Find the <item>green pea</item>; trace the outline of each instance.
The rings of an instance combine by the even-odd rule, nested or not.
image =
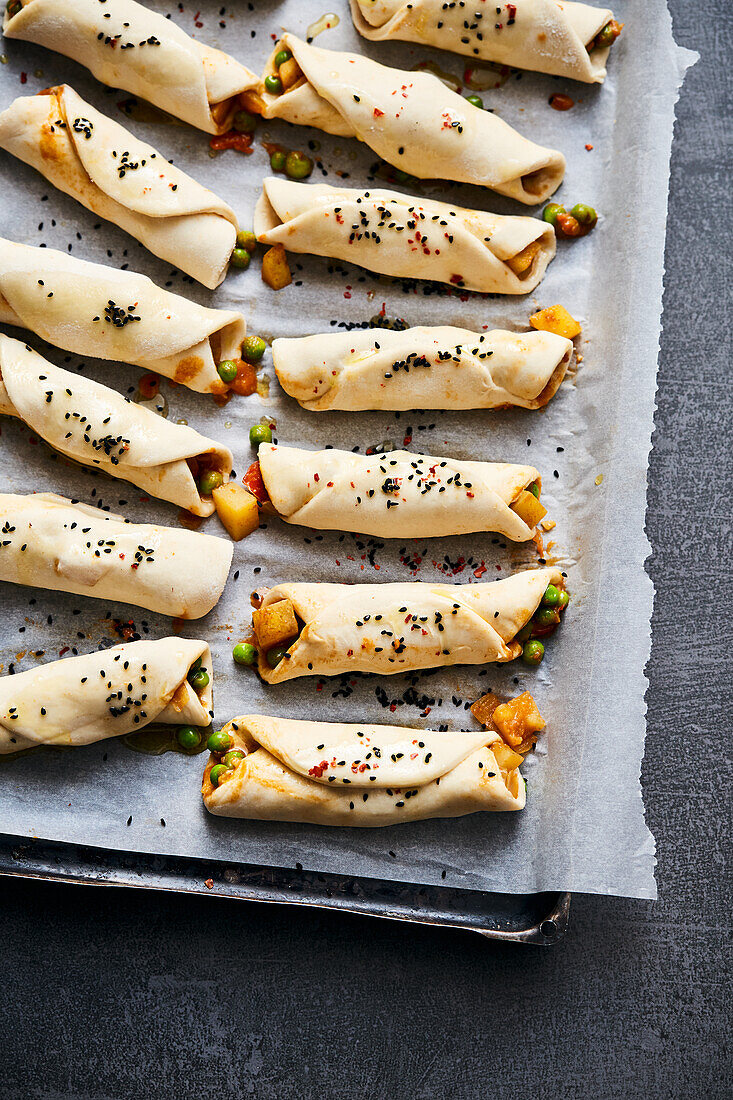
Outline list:
[[[210,683],[210,677],[207,671],[203,669],[199,669],[190,679],[191,685],[198,694],[205,689]]]
[[[264,354],[267,346],[265,342],[261,337],[255,336],[246,336],[242,345],[242,357],[251,363],[260,361]]]
[[[185,749],[194,749],[200,746],[202,735],[199,729],[189,726],[183,726],[177,731],[176,738],[179,745]]]
[[[241,269],[247,269],[250,263],[251,259],[250,253],[246,250],[241,248],[235,248],[230,257],[230,265]]]
[[[217,371],[220,377],[223,381],[228,383],[233,381],[237,376],[237,364],[232,360],[224,360],[217,365]]]
[[[559,622],[559,613],[556,607],[542,607],[534,615],[532,621],[534,627],[543,630],[556,626]]]
[[[274,60],[275,67],[279,69],[281,65],[292,58],[292,53],[288,48],[283,48],[276,53]]]
[[[479,96],[475,95],[471,95],[467,97],[467,102],[480,109],[483,109],[483,102]]]
[[[540,664],[544,656],[544,645],[538,640],[530,640],[525,643],[522,652],[522,658],[527,664],[536,666]]]
[[[217,755],[221,755],[229,751],[232,747],[232,739],[230,735],[222,730],[212,732],[208,738],[207,743],[207,747],[210,752]]]
[[[233,118],[233,129],[239,132],[245,132],[250,133],[255,130],[258,120],[258,116],[252,114],[244,110],[241,110],[236,112]]]
[[[252,643],[239,643],[234,647],[232,655],[236,664],[251,666],[256,663],[258,654],[257,648]]]
[[[274,95],[280,95],[283,91],[283,87],[281,79],[277,76],[269,75],[264,79],[264,88],[270,93]]]
[[[241,750],[231,750],[224,755],[223,764],[228,768],[232,768],[236,766],[240,760],[244,759],[246,754]]]
[[[540,499],[540,486],[538,482],[534,482],[527,487],[527,491],[531,493],[536,499]]]
[[[613,45],[615,40],[618,36],[613,20],[605,25],[597,35],[595,41],[595,45],[599,48],[607,48]]]
[[[597,213],[594,208],[586,204],[578,203],[573,206],[570,211],[570,215],[583,225],[592,227],[597,223]]]
[[[556,227],[557,222],[557,218],[559,214],[566,213],[564,206],[556,203],[549,203],[542,212],[542,219]]]
[[[560,597],[559,608],[562,612],[568,605],[570,600],[570,594],[565,590],[560,590]]]
[[[412,177],[408,173],[403,170],[399,168],[394,168],[394,175],[396,180],[401,183],[406,183],[410,181]]]
[[[251,427],[249,433],[250,445],[257,446],[262,443],[272,443],[272,431],[268,424],[258,424]]]
[[[516,640],[522,643],[528,641],[531,636],[532,630],[532,623],[530,620],[515,636]]]
[[[545,591],[541,602],[543,606],[552,608],[560,606],[560,596],[561,590],[551,583]]]
[[[288,651],[287,647],[278,646],[272,648],[267,652],[266,657],[267,662],[271,668],[275,668],[282,660],[285,655]]]
[[[230,770],[222,764],[217,764],[210,770],[209,777],[213,787],[217,787],[220,783],[228,774]]]
[[[198,670],[201,666],[202,662],[202,657],[198,657],[189,668],[189,675],[194,672]]]
[[[244,250],[251,254],[254,252],[257,244],[257,239],[254,233],[248,230],[239,230],[236,239],[236,247]]]
[[[313,163],[311,159],[301,152],[296,151],[292,151],[286,156],[285,169],[285,174],[292,179],[305,179],[310,175],[313,169]]]
[[[200,477],[199,484],[200,491],[203,496],[210,496],[214,490],[222,486],[224,479],[221,471],[208,470]]]
[[[285,168],[287,157],[286,151],[276,150],[270,155],[270,163],[271,169],[275,172],[282,172]]]

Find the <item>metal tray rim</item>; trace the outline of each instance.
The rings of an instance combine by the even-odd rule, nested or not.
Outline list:
[[[0,876],[59,882],[74,885],[126,887],[322,909],[438,927],[447,927],[478,933],[488,940],[549,946],[564,938],[569,922],[570,892],[554,892],[531,895],[504,895],[446,887],[436,887],[287,868],[202,860],[190,857],[152,856],[0,834]],[[512,927],[522,915],[522,907],[529,909],[523,926]]]

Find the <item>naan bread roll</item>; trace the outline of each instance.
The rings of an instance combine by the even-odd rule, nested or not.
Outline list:
[[[289,50],[303,75],[279,95],[268,92],[263,81],[258,91],[265,118],[281,118],[296,124],[313,126],[334,135],[359,138],[384,160],[420,179],[445,179],[484,186],[526,204],[538,204],[549,198],[562,182],[566,165],[563,155],[527,140],[494,114],[476,107],[447,87],[437,76],[427,72],[409,72],[387,67],[363,56],[314,47],[290,34],[284,34],[271,56],[264,76],[279,75],[274,60],[279,50]]]
[[[519,542],[531,539],[536,532],[511,507],[525,488],[541,479],[535,467],[510,464],[452,460],[404,451],[393,451],[367,456],[334,449],[312,451],[263,443],[259,448],[258,456],[263,482],[275,510],[286,522],[321,530],[351,531],[383,538],[436,537],[490,531]]]
[[[0,334],[0,413],[20,419],[56,450],[72,460],[129,482],[153,496],[180,506],[199,516],[210,516],[214,510],[213,499],[202,495],[187,460],[193,460],[199,476],[206,469],[217,469],[228,480],[233,464],[231,452],[187,426],[167,420],[96,381],[56,367],[23,343]]]
[[[361,190],[295,183],[282,178],[266,177],[254,217],[254,230],[261,243],[283,245],[288,251],[337,258],[386,275],[435,281],[474,291],[525,295],[537,286],[555,253],[556,241],[552,225],[534,218],[496,215],[411,196],[378,187]]]
[[[503,771],[491,746],[504,744],[495,732],[439,732],[396,726],[314,722],[245,714],[224,726],[234,747],[246,755],[215,787],[209,779],[217,758],[211,757],[204,772],[202,795],[208,812],[224,817],[297,822],[337,826],[381,827],[430,818],[460,817],[474,812],[522,810],[526,799],[525,785],[516,766]]]
[[[31,330],[51,344],[77,354],[125,362],[163,375],[197,392],[218,394],[227,391],[215,368],[220,361],[239,358],[247,328],[243,316],[235,311],[210,309],[159,287],[143,275],[77,259],[60,251],[19,244],[0,238],[0,322]]]
[[[287,394],[296,399],[302,407],[315,412],[331,410],[487,409],[514,406],[536,410],[549,402],[561,384],[573,355],[573,341],[549,332],[535,331],[523,333],[495,330],[480,334],[459,328],[418,326],[404,330],[376,329],[277,339],[272,344],[273,361],[279,382]]]
[[[40,172],[51,183],[99,216],[117,225],[155,254],[214,290],[224,279],[237,234],[237,217],[226,203],[167,160],[164,155],[88,104],[67,84],[37,95],[17,98],[0,116],[0,146]]]
[[[507,579],[488,583],[462,584],[403,582],[382,584],[284,583],[265,592],[260,609],[270,608],[283,601],[290,601],[302,628],[277,665],[271,669],[263,647],[259,652],[259,674],[270,685],[305,675],[330,676],[359,671],[388,675],[434,667],[509,661],[520,655],[522,645],[513,639],[535,612],[549,583],[562,586],[563,578],[559,569],[549,567],[518,572]]]
[[[139,731],[153,722],[174,725],[209,726],[212,716],[212,662],[210,649],[205,641],[170,637],[157,641],[145,640],[118,645],[101,651],[56,661],[13,675],[0,678],[0,755],[41,745],[60,746],[81,746]],[[202,668],[209,672],[209,683],[198,694],[186,679],[192,667],[200,658]]]
[[[365,37],[374,41],[398,39],[454,51],[472,58],[570,78],[589,83],[603,83],[609,48],[598,48],[593,45],[596,36],[614,17],[610,10],[568,0],[520,0],[499,4],[486,2],[446,3],[442,0],[350,0],[355,28]]]
[[[22,8],[17,13],[5,12],[3,30],[6,37],[23,39],[61,53],[88,68],[99,81],[112,87],[124,89],[204,131],[215,134],[228,130],[237,107],[238,94],[257,85],[257,76],[223,51],[208,47],[191,38],[171,20],[131,0],[22,0]]]
[[[206,615],[218,602],[227,580],[234,547],[228,540],[184,529],[132,523],[117,515],[49,493],[26,494],[0,494],[0,581],[131,604],[174,617],[191,620]]]

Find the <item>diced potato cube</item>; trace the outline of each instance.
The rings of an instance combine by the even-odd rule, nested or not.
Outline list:
[[[562,305],[556,305],[540,311],[530,317],[530,323],[535,330],[546,331],[571,339],[581,334],[582,327],[569,313]]]
[[[493,744],[490,747],[502,772],[507,772],[512,771],[521,765],[523,761],[523,757],[514,751],[502,741],[498,741]]]
[[[221,521],[231,538],[235,541],[239,541],[254,531],[259,528],[259,511],[257,499],[241,485],[233,481],[212,491],[212,496],[217,513]]]
[[[278,71],[278,75],[282,83],[283,89],[286,91],[294,85],[304,76],[295,58],[291,58],[282,64]]]
[[[299,632],[298,623],[296,619],[292,602],[287,598],[258,610],[253,610],[253,625],[259,646],[262,650],[267,650],[297,636]]]
[[[261,273],[263,281],[274,290],[279,290],[292,283],[292,276],[283,244],[277,244],[268,250],[263,257]]]
[[[479,698],[470,708],[473,715],[480,724],[487,727],[491,725],[492,717],[500,701],[496,695],[490,692]]]
[[[547,510],[532,493],[523,490],[512,504],[511,507],[519,517],[531,528],[535,528],[545,516],[547,514]]]
[[[526,277],[530,270],[533,263],[541,248],[540,241],[535,241],[527,245],[523,250],[513,257],[505,261],[510,268],[519,278]]]
[[[517,748],[533,734],[540,732],[545,727],[545,723],[531,694],[526,691],[516,698],[498,706],[493,713],[493,724],[506,743],[513,748]]]
[[[264,101],[255,91],[250,89],[240,94],[239,101],[242,109],[252,114],[261,115],[267,107]]]

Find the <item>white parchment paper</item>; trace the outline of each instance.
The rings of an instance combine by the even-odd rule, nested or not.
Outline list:
[[[666,4],[616,0],[615,13],[626,25],[601,88],[523,72],[483,96],[485,104],[528,137],[565,153],[569,167],[557,201],[592,203],[602,217],[588,238],[563,244],[538,291],[527,297],[491,298],[391,280],[323,259],[293,256],[295,284],[276,294],[261,282],[258,261],[211,294],[158,260],[120,230],[99,220],[7,154],[0,154],[0,233],[15,240],[70,251],[81,258],[135,269],[200,302],[242,309],[252,334],[297,336],[365,322],[380,311],[409,323],[524,329],[533,310],[561,301],[584,325],[579,369],[543,412],[307,414],[280,391],[267,355],[264,373],[273,377],[268,397],[235,398],[225,407],[162,380],[171,418],[181,419],[232,448],[239,477],[253,459],[247,429],[266,414],[277,419],[276,438],[285,444],[358,448],[387,444],[453,457],[534,463],[543,474],[543,499],[557,523],[547,558],[567,570],[572,599],[563,627],[549,642],[544,663],[536,672],[520,663],[383,678],[304,679],[269,688],[231,661],[231,649],[250,625],[249,594],[256,585],[306,579],[377,583],[401,579],[474,581],[496,579],[533,560],[532,552],[487,535],[402,543],[311,531],[272,521],[235,547],[232,575],[218,608],[184,632],[208,639],[214,654],[216,723],[251,711],[328,720],[391,721],[422,728],[477,728],[467,708],[483,691],[534,692],[549,728],[524,767],[529,796],[525,811],[362,832],[209,818],[198,795],[205,756],[144,756],[115,741],[73,751],[42,750],[0,765],[0,831],[148,853],[170,853],[509,892],[563,889],[653,898],[654,841],[645,825],[639,779],[645,728],[645,689],[653,590],[643,564],[650,548],[644,532],[646,473],[655,397],[669,163],[674,105],[684,72],[697,56],[674,45]],[[260,124],[254,155],[209,155],[208,138],[139,104],[127,119],[120,107],[130,96],[104,88],[70,60],[24,43],[6,39],[0,69],[0,105],[64,80],[230,202],[247,227],[268,165],[263,139],[308,151],[318,162],[311,180],[365,186],[376,157],[364,145],[281,123]],[[0,672],[22,671],[71,649],[84,653],[113,638],[111,619],[133,620],[141,636],[161,638],[173,630],[170,619],[133,608],[2,584],[0,588]],[[8,491],[54,490],[145,521],[177,522],[177,509],[142,497],[132,486],[66,464],[17,421],[0,421],[0,477]],[[193,4],[150,3],[204,41],[226,49],[259,73],[281,28],[300,34],[325,11],[321,0],[229,4],[200,0]],[[324,47],[352,49],[407,70],[426,60],[462,79],[465,59],[401,43],[370,44],[355,35],[345,0],[331,0],[341,22],[316,40]],[[141,372],[123,365],[81,361],[11,329],[56,363],[132,393]],[[438,182],[415,184],[415,193],[508,213],[531,212],[488,191]],[[552,91],[568,92],[576,105],[562,114],[547,106]]]

